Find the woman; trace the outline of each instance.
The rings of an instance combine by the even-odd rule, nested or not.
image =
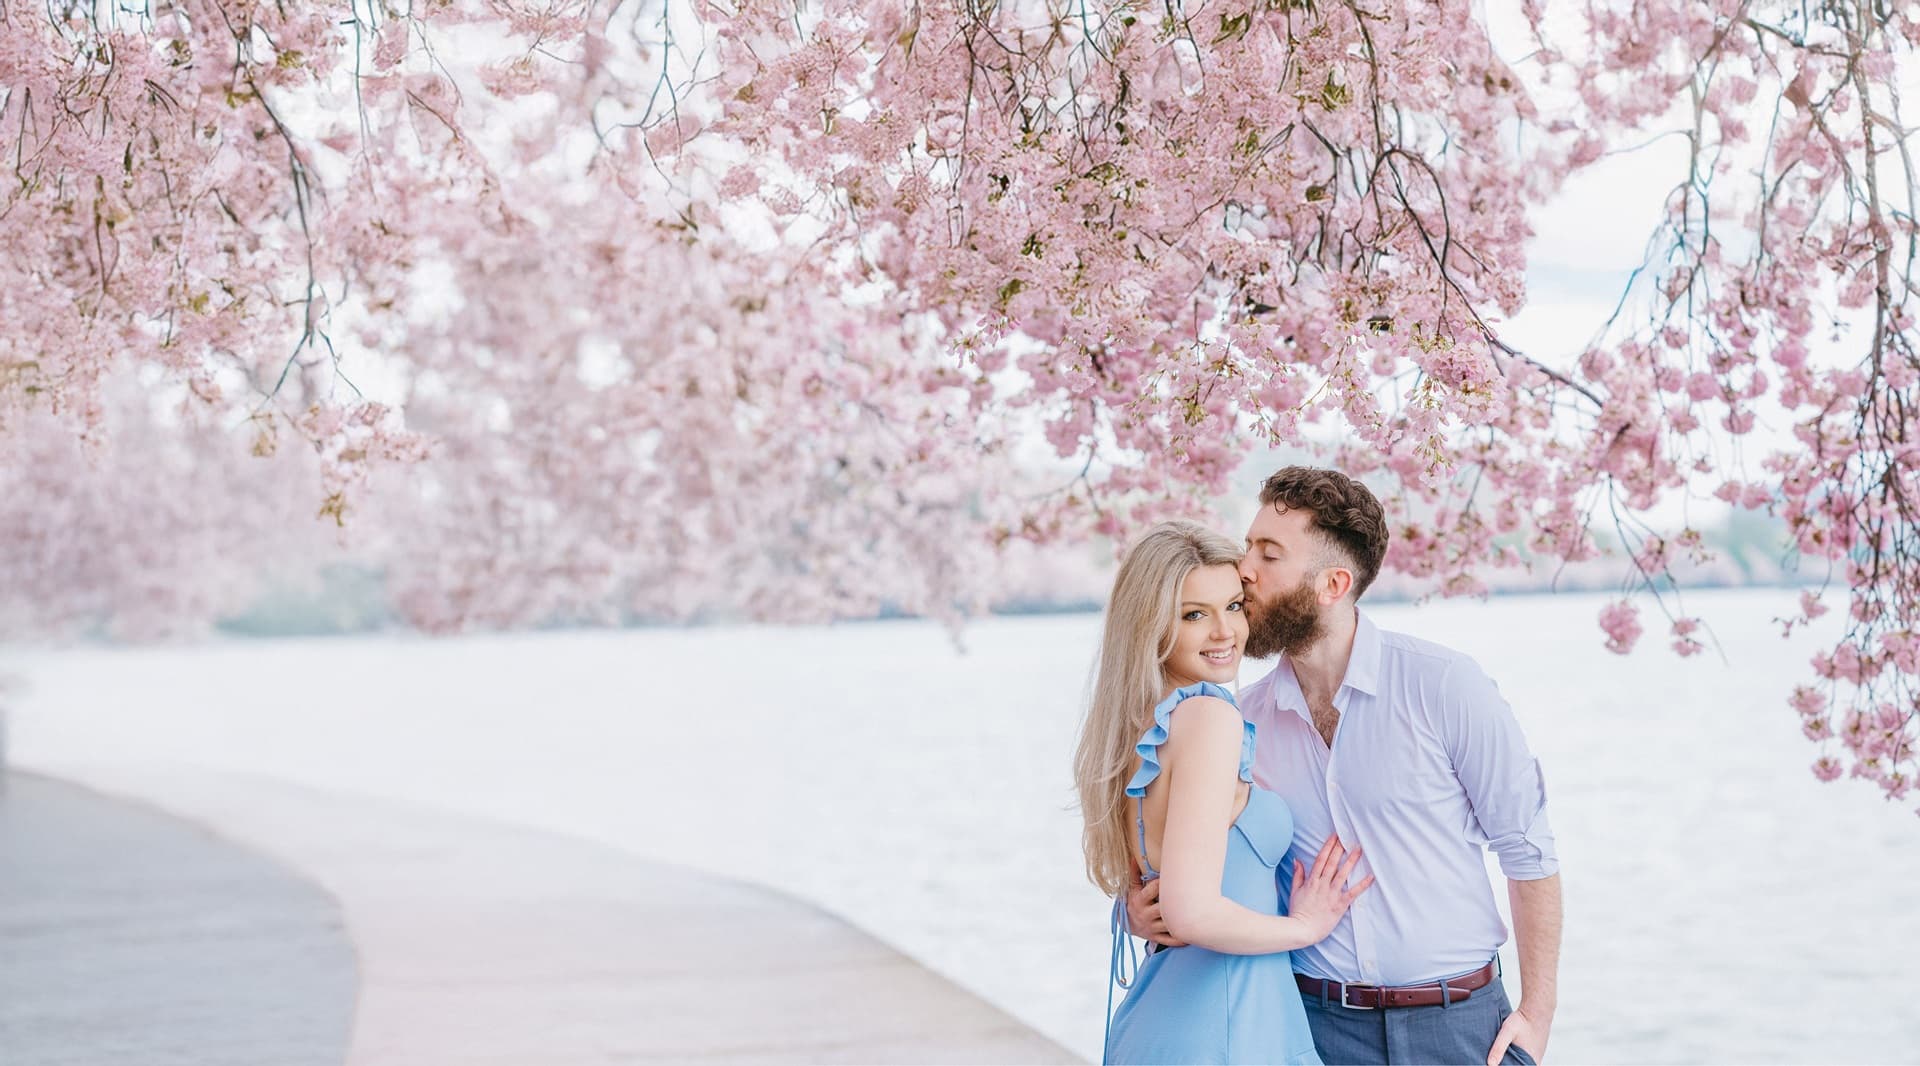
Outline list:
[[[1308,870],[1294,863],[1289,912],[1283,915],[1274,870],[1292,841],[1292,815],[1278,795],[1251,786],[1255,732],[1222,684],[1235,682],[1247,631],[1237,567],[1241,552],[1231,542],[1193,522],[1159,524],[1132,547],[1115,579],[1091,699],[1076,758],[1076,775],[1085,822],[1084,841],[1089,878],[1114,898],[1114,980],[1130,990],[1110,1022],[1105,1062],[1319,1062],[1287,952],[1324,938],[1372,878],[1344,889],[1359,855],[1330,840]],[[1135,870],[1163,881],[1160,898],[1169,933],[1190,945],[1150,955],[1128,981],[1121,964],[1131,953],[1121,899]]]

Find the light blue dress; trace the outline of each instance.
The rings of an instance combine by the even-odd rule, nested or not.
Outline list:
[[[1121,898],[1114,904],[1112,982],[1128,992],[1110,1022],[1104,1059],[1108,1063],[1320,1063],[1295,980],[1290,954],[1230,955],[1192,946],[1159,951],[1137,962]],[[1283,913],[1276,871],[1293,838],[1293,819],[1287,804],[1274,794],[1254,786],[1244,810],[1230,828],[1222,879],[1222,895],[1243,906],[1269,916]],[[1154,722],[1136,746],[1143,763],[1125,791],[1136,800],[1136,819],[1145,855],[1143,800],[1149,784],[1160,774],[1159,748],[1167,739],[1173,710],[1185,699],[1204,694],[1235,702],[1230,692],[1218,685],[1203,683],[1178,689],[1154,709]],[[1239,778],[1250,783],[1256,730],[1250,721],[1245,725]],[[1149,865],[1147,878],[1159,876]]]

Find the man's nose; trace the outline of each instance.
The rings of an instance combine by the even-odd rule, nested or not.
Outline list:
[[[1237,567],[1239,578],[1243,584],[1253,584],[1255,580],[1255,573],[1248,558],[1243,557]]]

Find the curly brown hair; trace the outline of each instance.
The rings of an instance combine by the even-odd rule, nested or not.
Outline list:
[[[1354,599],[1364,593],[1378,574],[1391,537],[1382,506],[1374,494],[1363,484],[1335,470],[1303,466],[1290,466],[1273,473],[1261,487],[1261,505],[1308,512],[1313,517],[1312,527],[1348,558],[1354,573]]]

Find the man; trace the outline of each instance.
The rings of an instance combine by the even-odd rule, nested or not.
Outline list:
[[[1557,857],[1546,815],[1543,779],[1507,703],[1472,659],[1436,644],[1379,629],[1355,605],[1379,571],[1389,537],[1380,503],[1366,487],[1338,472],[1297,466],[1283,469],[1265,481],[1241,569],[1250,629],[1248,656],[1282,655],[1276,668],[1242,694],[1242,711],[1257,726],[1256,782],[1286,799],[1296,821],[1291,856],[1314,856],[1330,834],[1365,853],[1361,870],[1377,878],[1325,940],[1292,955],[1319,1054],[1327,1063],[1530,1063],[1544,1055],[1555,1010],[1561,907]],[[1495,957],[1506,936],[1486,874],[1482,846],[1495,851],[1508,882],[1524,998],[1510,1011]],[[1159,915],[1157,881],[1129,892],[1129,918],[1157,944],[1176,946]],[[1278,880],[1284,894],[1291,865],[1283,862]]]

